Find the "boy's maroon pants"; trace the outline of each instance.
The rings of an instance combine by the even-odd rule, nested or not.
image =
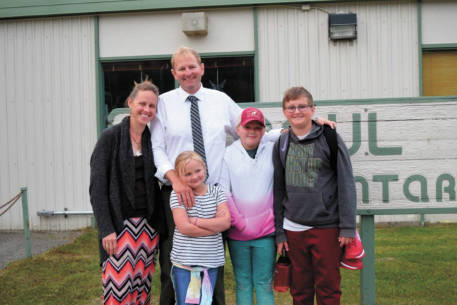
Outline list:
[[[290,290],[293,300],[293,305],[312,305],[314,302],[314,294],[316,294],[317,305],[329,305],[340,304],[341,291],[340,286],[340,261],[341,249],[338,242],[339,232],[339,228],[314,228],[303,232],[285,231],[289,248],[288,254],[291,261],[291,285]]]

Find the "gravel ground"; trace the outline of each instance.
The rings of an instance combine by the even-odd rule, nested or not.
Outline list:
[[[21,259],[26,258],[24,232],[22,231],[0,231],[0,270],[6,267],[10,262]],[[60,232],[54,231],[48,232],[31,232],[31,244],[32,256],[42,253],[50,249],[73,241],[80,233],[80,231],[62,231]]]

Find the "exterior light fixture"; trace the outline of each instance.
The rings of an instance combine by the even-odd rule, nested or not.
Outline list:
[[[353,40],[357,38],[357,15],[354,13],[338,13],[334,14],[329,14],[329,38],[332,40]]]

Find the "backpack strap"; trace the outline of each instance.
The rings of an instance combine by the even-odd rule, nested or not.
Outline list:
[[[330,150],[330,161],[332,168],[336,173],[337,171],[337,157],[338,151],[337,134],[335,129],[331,129],[328,125],[324,125],[323,132]]]
[[[286,159],[289,146],[289,136],[290,130],[287,130],[287,131],[281,134],[279,138],[279,154],[281,162],[284,169],[286,166]]]

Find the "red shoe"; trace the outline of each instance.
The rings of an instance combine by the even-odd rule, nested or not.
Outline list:
[[[342,261],[340,261],[340,266],[343,268],[350,270],[359,270],[363,268],[363,264],[361,260],[362,259],[346,259],[344,257]]]
[[[360,237],[357,231],[353,242],[349,244],[346,245],[344,251],[344,259],[352,260],[356,259],[360,259],[364,257],[365,253],[363,247]]]

